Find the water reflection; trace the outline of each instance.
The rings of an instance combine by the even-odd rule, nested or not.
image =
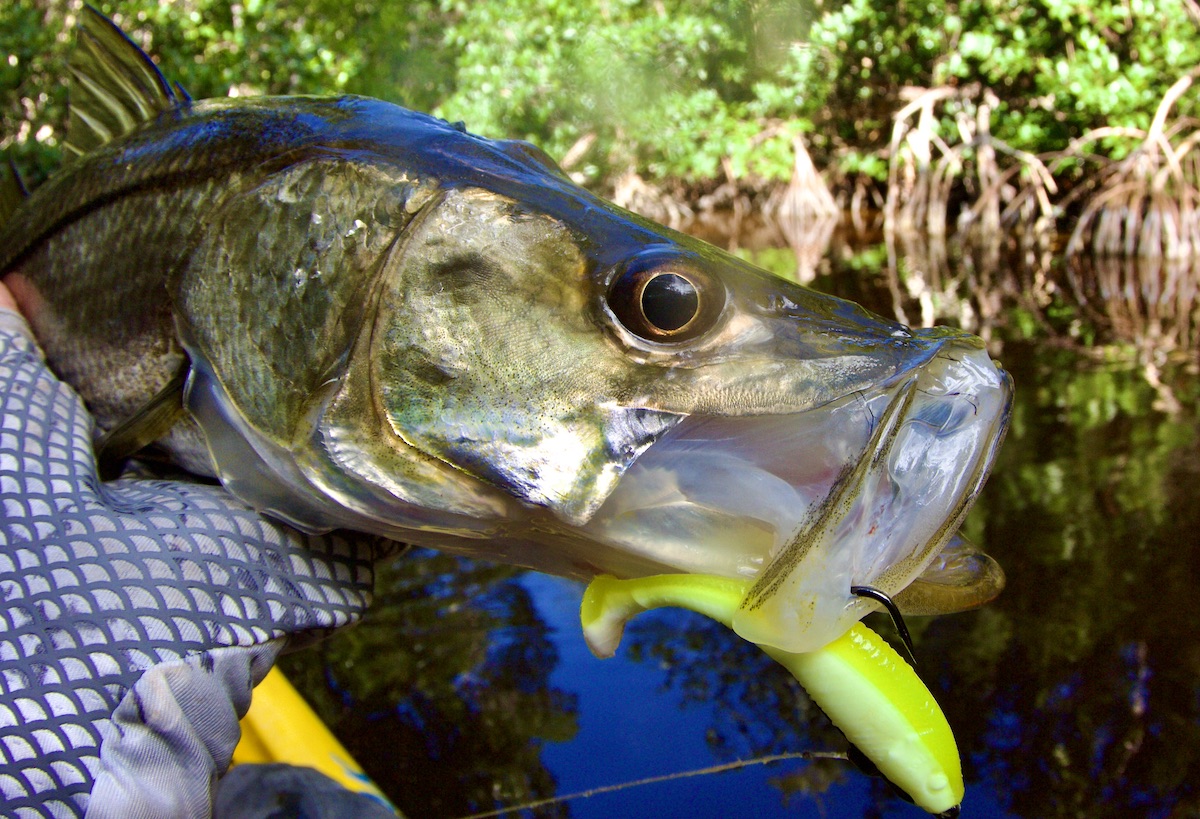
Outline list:
[[[1092,321],[1109,327],[1115,336],[1133,343],[1146,357],[1178,350],[1200,350],[1200,299],[1196,296],[1200,285],[1200,266],[1195,259],[1152,257],[1110,257],[1094,258],[1076,256],[1069,260],[1067,271],[1072,290]]]
[[[622,649],[634,660],[661,669],[663,687],[677,691],[682,708],[697,708],[719,702],[706,729],[706,741],[716,761],[746,760],[805,749],[845,749],[844,739],[809,699],[802,694],[791,677],[753,645],[737,638],[731,631],[705,618],[667,615],[636,620],[629,626]],[[769,782],[784,796],[779,805],[785,807],[789,797],[801,797],[808,805],[825,803],[825,797],[850,778],[861,777],[860,785],[868,784],[866,778],[843,759],[818,759],[781,766]],[[877,784],[877,797],[884,797],[886,788],[881,780]],[[835,804],[840,795],[832,793]]]
[[[964,533],[1005,565],[1010,585],[996,602],[977,612],[911,623],[922,673],[943,706],[961,746],[968,786],[965,815],[1039,817],[1200,816],[1200,639],[1193,607],[1200,570],[1200,382],[1191,359],[1155,350],[1155,378],[1148,379],[1145,357],[1096,354],[1090,341],[1170,337],[1176,351],[1195,346],[1195,302],[1181,283],[1194,272],[1159,267],[1159,291],[1146,283],[1147,268],[1042,269],[1012,261],[1008,245],[995,249],[1007,267],[984,264],[988,248],[873,242],[864,247],[841,235],[817,267],[815,284],[885,313],[902,310],[910,321],[954,321],[991,336],[1018,385],[1009,437]],[[616,671],[585,656],[576,623],[577,589],[546,597],[507,569],[425,553],[396,561],[365,624],[287,659],[286,668],[379,784],[413,817],[453,817],[569,791],[695,766],[691,745],[704,745],[710,764],[793,750],[843,748],[842,739],[788,677],[755,649],[702,618],[666,611],[630,625]],[[789,762],[752,778],[710,777],[665,792],[658,786],[537,809],[532,815],[615,816],[923,816],[842,761]],[[1162,298],[1150,324],[1143,294],[1169,290],[1192,311],[1167,315]],[[618,774],[605,769],[602,755],[643,759],[649,746],[657,763]],[[766,252],[743,244],[743,251],[782,268],[795,262],[791,247]],[[1077,285],[1088,298],[1086,310],[1074,305]],[[734,808],[710,794],[734,792]]]
[[[1178,385],[1187,402],[1174,418],[1152,410],[1156,392],[1135,368],[1083,364],[1069,352],[1010,344],[1005,358],[1019,386],[1012,427],[992,480],[968,522],[968,535],[982,540],[1008,571],[1009,587],[993,606],[967,617],[936,619],[921,636],[922,656],[934,658],[942,702],[966,752],[972,779],[1002,795],[1021,816],[1101,816],[1164,815],[1198,804],[1192,782],[1200,782],[1200,684],[1196,675],[1200,640],[1189,626],[1198,555],[1194,546],[1200,520],[1200,449],[1197,432],[1195,379],[1183,375]]]
[[[574,696],[548,683],[558,655],[527,591],[517,582],[515,570],[427,552],[412,552],[386,566],[377,581],[376,598],[367,621],[314,647],[283,658],[282,668],[373,779],[408,817],[456,817],[506,804],[518,804],[553,794],[555,784],[538,757],[547,741],[568,741],[577,731]],[[565,815],[565,809],[547,807],[539,816]]]
[[[1151,256],[1094,257],[1087,254],[1064,255],[1065,238],[1043,230],[1006,233],[984,232],[975,226],[950,236],[913,232],[885,232],[879,227],[848,225],[782,216],[727,218],[728,214],[704,212],[681,224],[686,230],[735,252],[780,275],[859,302],[913,326],[948,324],[967,329],[999,345],[1012,337],[1086,349],[1104,345],[1126,345],[1152,381],[1168,358],[1200,356],[1200,260]]]

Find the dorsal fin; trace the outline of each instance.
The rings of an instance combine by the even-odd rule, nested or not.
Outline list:
[[[82,154],[133,129],[139,124],[175,107],[180,101],[172,87],[148,56],[111,21],[91,6],[85,5],[80,20],[77,44],[69,64],[71,79],[69,90],[69,122],[64,148],[74,155]]]
[[[10,159],[6,162],[0,163],[0,228],[4,225],[28,194],[15,163]]]

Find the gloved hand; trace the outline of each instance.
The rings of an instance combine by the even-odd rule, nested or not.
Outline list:
[[[284,648],[355,621],[369,603],[373,561],[391,546],[377,539],[341,535],[307,536],[263,517],[217,486],[129,477],[103,484],[96,475],[90,418],[76,394],[50,374],[25,324],[0,284],[0,677],[0,796],[5,816],[198,817],[211,815],[215,783],[228,765],[253,688]]]

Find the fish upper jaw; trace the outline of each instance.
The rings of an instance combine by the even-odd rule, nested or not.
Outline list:
[[[894,596],[908,586],[952,539],[981,487],[1006,429],[1012,393],[1011,378],[990,359],[978,338],[962,333],[939,329],[914,332],[919,343],[933,343],[937,349],[924,363],[872,391],[860,391],[806,412],[743,417],[691,416],[642,454],[586,528],[587,534],[686,571],[755,579],[734,623],[742,637],[790,651],[814,650],[836,638],[878,604],[851,594],[850,586],[867,585]]]

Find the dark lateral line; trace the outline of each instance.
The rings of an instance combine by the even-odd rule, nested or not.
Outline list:
[[[227,161],[215,163],[199,171],[189,169],[169,170],[137,180],[127,185],[107,189],[65,211],[22,245],[20,249],[0,263],[0,277],[15,269],[54,236],[71,225],[104,208],[129,196],[159,191],[168,191],[178,188],[181,181],[187,186],[243,166],[253,166],[259,180],[292,165],[318,157],[331,146],[303,144],[279,153],[256,157],[237,156]],[[114,172],[115,162],[102,170]],[[64,168],[60,166],[50,176],[55,176]],[[0,230],[10,226],[6,224],[0,224]],[[48,178],[43,185],[52,181]],[[252,165],[257,158],[258,164]]]

